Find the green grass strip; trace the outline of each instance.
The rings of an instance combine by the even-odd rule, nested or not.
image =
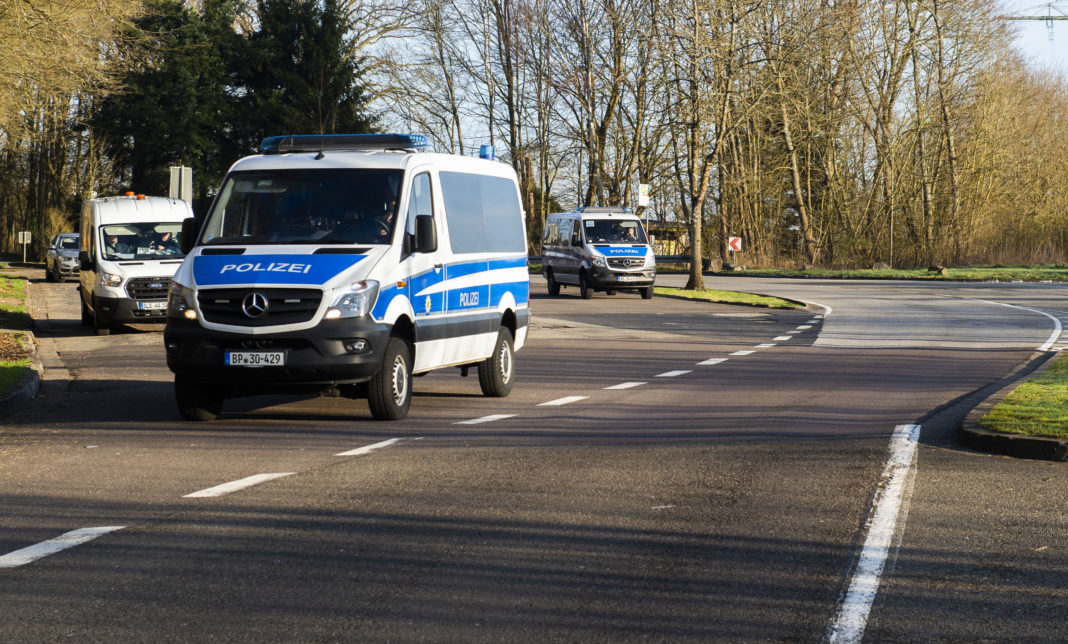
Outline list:
[[[1054,364],[1034,378],[1022,384],[991,409],[989,413],[979,422],[982,427],[989,430],[1012,434],[1068,439],[1068,359],[1058,359]]]
[[[655,293],[663,295],[688,299],[700,300],[718,303],[737,304],[779,309],[797,309],[804,308],[803,304],[775,297],[741,292],[718,290],[706,290],[698,291],[661,287],[655,287]]]
[[[0,392],[6,392],[16,385],[21,382],[29,369],[31,361],[28,359],[17,361],[0,361]]]
[[[1068,266],[1051,265],[1049,266],[997,266],[947,267],[945,275],[922,268],[877,270],[873,269],[843,270],[816,269],[792,271],[769,269],[748,269],[742,274],[772,277],[847,278],[890,279],[910,279],[959,281],[1042,282],[1068,282]]]

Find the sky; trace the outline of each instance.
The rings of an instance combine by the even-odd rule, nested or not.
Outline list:
[[[1053,21],[1053,38],[1051,42],[1049,35],[1048,23],[1039,21],[1015,21],[1018,32],[1017,43],[1024,55],[1035,65],[1042,68],[1050,66],[1068,76],[1068,20]],[[1068,0],[1059,0],[1051,3],[1038,0],[1005,0],[1005,5],[1013,15],[1068,15]],[[1052,12],[1046,8],[1050,3],[1056,7]]]

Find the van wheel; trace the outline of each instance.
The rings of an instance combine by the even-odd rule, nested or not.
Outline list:
[[[651,299],[654,294],[654,286],[649,286],[644,288],[640,289],[641,297],[644,299]]]
[[[81,306],[81,324],[86,327],[93,326],[94,322],[94,317],[92,312],[89,308],[84,299],[85,298],[80,298]]]
[[[580,273],[579,282],[580,297],[583,299],[591,299],[593,295],[593,290],[589,285],[587,274],[584,271]]]
[[[379,420],[398,420],[407,417],[411,401],[411,363],[409,347],[403,339],[392,337],[387,343],[382,367],[368,383],[368,404],[373,417]]]
[[[219,388],[176,377],[174,389],[176,401],[180,414],[185,420],[199,422],[214,420],[221,411],[225,397],[218,393]]]
[[[492,356],[478,363],[479,381],[483,394],[490,397],[504,397],[509,395],[514,378],[514,363],[513,340],[512,332],[507,327],[500,327]]]
[[[560,284],[555,279],[552,269],[548,269],[546,272],[547,288],[549,296],[555,296],[559,295],[560,289]]]
[[[94,304],[92,314],[92,320],[96,335],[101,336],[105,336],[109,335],[111,330],[109,326],[103,324],[99,316],[99,310],[98,303],[96,302],[94,296]]]

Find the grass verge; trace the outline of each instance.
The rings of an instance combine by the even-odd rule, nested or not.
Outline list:
[[[1068,358],[1059,359],[1042,373],[1019,386],[996,405],[980,422],[980,426],[988,430],[1012,434],[1068,439]]]
[[[0,274],[0,394],[6,392],[21,381],[31,367],[30,355],[23,345],[22,332],[31,328],[31,319],[26,310],[26,287],[27,281],[24,277]]]
[[[720,303],[736,304],[779,309],[798,309],[805,308],[804,304],[775,297],[733,291],[713,290],[696,291],[683,289],[660,287],[655,287],[655,293],[662,295]]]
[[[844,270],[814,269],[810,270],[788,271],[769,269],[749,269],[739,274],[775,277],[846,278],[888,279],[912,279],[962,281],[1041,282],[1068,282],[1068,266],[1050,265],[1046,266],[994,266],[948,267],[944,274],[923,268],[877,270],[873,269]]]

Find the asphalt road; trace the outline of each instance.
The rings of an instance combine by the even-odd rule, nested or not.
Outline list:
[[[312,397],[260,397],[228,401],[219,421],[185,424],[174,406],[159,330],[146,326],[99,338],[80,326],[75,284],[32,283],[31,296],[46,373],[40,396],[0,424],[0,557],[83,528],[110,528],[92,540],[21,565],[0,568],[0,641],[631,641],[822,640],[834,633],[865,560],[874,510],[888,487],[885,473],[895,428],[920,425],[916,454],[906,471],[891,544],[859,633],[868,641],[967,640],[1063,640],[1068,572],[1068,474],[1065,464],[982,455],[956,447],[953,426],[987,387],[1059,341],[1057,320],[1068,321],[1065,286],[776,280],[709,278],[709,286],[786,296],[812,303],[808,311],[783,312],[620,294],[583,301],[571,289],[552,299],[535,279],[534,324],[528,346],[518,353],[518,381],[510,398],[483,399],[476,379],[448,370],[417,379],[410,419],[391,423],[373,421],[363,401]],[[258,475],[263,482],[212,497],[214,486]]]

